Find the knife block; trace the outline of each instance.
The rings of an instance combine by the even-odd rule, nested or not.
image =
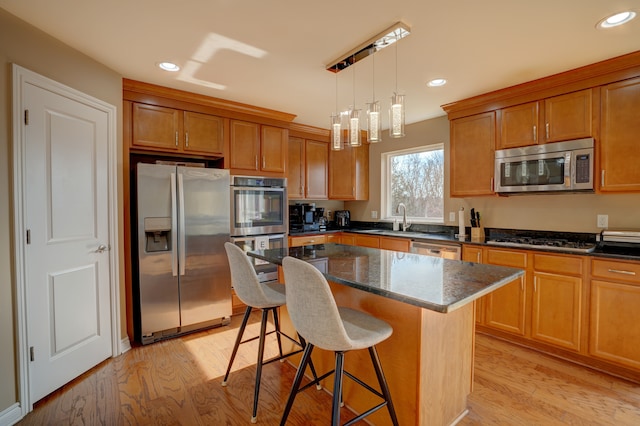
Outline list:
[[[476,242],[483,242],[485,238],[484,228],[482,227],[472,227],[471,230],[471,241]]]

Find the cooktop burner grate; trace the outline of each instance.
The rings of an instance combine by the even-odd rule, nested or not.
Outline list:
[[[548,250],[567,251],[583,253],[589,253],[594,251],[596,247],[595,243],[580,241],[572,241],[564,239],[544,238],[520,237],[503,237],[487,241],[488,244],[525,248],[539,248]]]

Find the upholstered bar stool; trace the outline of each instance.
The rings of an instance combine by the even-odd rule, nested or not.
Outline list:
[[[380,403],[344,424],[351,425],[386,405],[393,424],[398,425],[396,414],[375,346],[392,335],[392,327],[385,322],[368,314],[348,308],[337,306],[326,279],[315,267],[308,263],[292,257],[284,257],[283,266],[285,278],[287,307],[291,320],[299,335],[304,337],[307,343],[281,420],[281,426],[285,425],[297,393],[335,372],[332,409],[332,425],[339,426],[343,376],[344,374],[384,400]],[[381,391],[381,393],[344,370],[344,352],[368,348]],[[306,366],[310,361],[314,346],[335,352],[335,369],[323,375],[300,389],[300,385]]]
[[[283,354],[281,336],[286,338],[302,348],[306,345],[305,341],[300,336],[300,342],[281,332],[277,309],[286,303],[285,286],[281,284],[260,283],[250,259],[243,250],[228,241],[225,246],[230,267],[232,284],[237,296],[247,307],[240,327],[223,381],[221,386],[226,386],[229,375],[240,344],[245,343],[259,339],[259,343],[254,393],[254,401],[251,422],[256,424],[262,366],[301,352],[301,350]],[[246,340],[242,340],[252,309],[262,309],[261,327],[259,335]],[[279,355],[268,360],[264,361],[265,336],[276,332]],[[266,332],[269,312],[273,314],[274,331]],[[316,377],[315,368],[311,364],[311,369],[314,378]]]

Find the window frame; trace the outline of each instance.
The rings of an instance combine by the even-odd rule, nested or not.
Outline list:
[[[395,214],[394,206],[389,206],[391,190],[391,158],[395,156],[442,150],[443,171],[442,182],[444,189],[445,181],[446,166],[445,157],[445,148],[444,143],[436,143],[438,144],[425,145],[409,148],[385,152],[381,153],[381,180],[380,184],[381,192],[381,204],[380,208],[381,214],[381,221],[386,221],[390,222],[398,220],[402,220],[402,216]],[[431,220],[421,217],[407,216],[407,220],[412,223],[431,224],[445,224],[445,212],[444,204],[446,195],[443,191],[443,206],[442,217],[437,219]]]

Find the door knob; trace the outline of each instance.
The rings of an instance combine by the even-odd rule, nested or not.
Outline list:
[[[95,251],[95,253],[102,253],[106,251],[108,251],[108,247],[106,245],[102,244],[98,246],[98,247]]]

